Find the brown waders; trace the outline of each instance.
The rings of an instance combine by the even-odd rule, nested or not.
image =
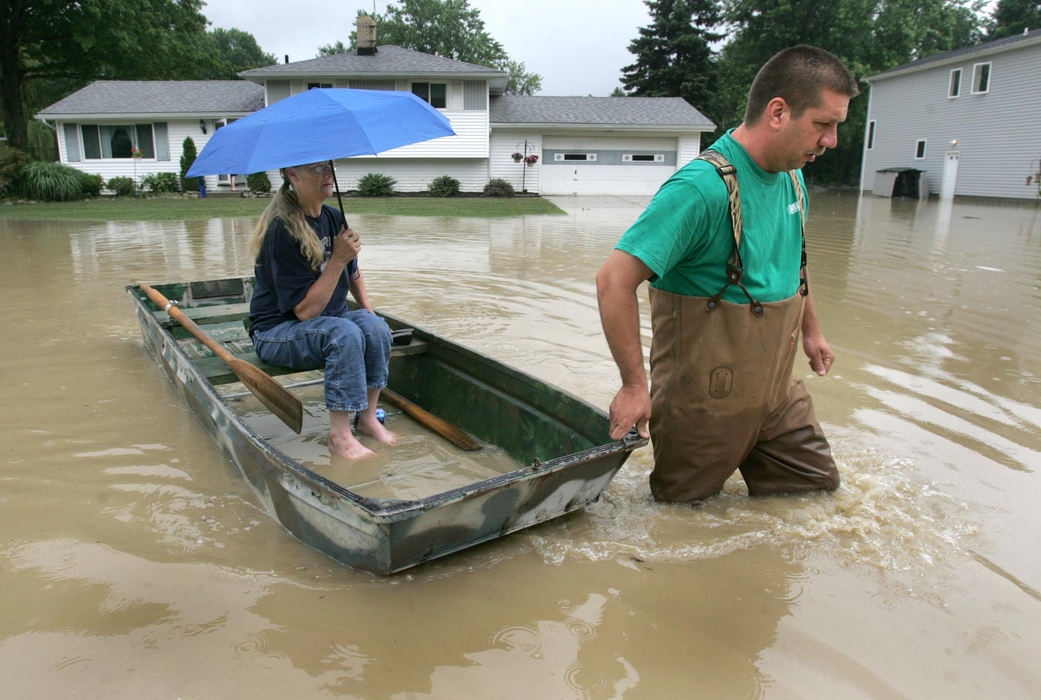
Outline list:
[[[734,168],[721,155],[708,150],[699,157],[715,164],[729,190],[736,250],[727,264],[727,284],[714,298],[679,295],[652,288],[650,292],[653,335],[650,360],[652,412],[650,424],[655,461],[650,483],[653,496],[660,501],[687,502],[717,494],[736,469],[741,471],[750,495],[836,489],[840,479],[828,443],[815,417],[811,398],[802,380],[792,377],[807,290],[804,274],[799,292],[784,301],[759,303],[741,285],[742,269],[739,250],[741,232],[740,203]],[[740,287],[749,299],[748,305],[722,301],[722,294],[732,283]],[[795,180],[802,207],[801,188]]]

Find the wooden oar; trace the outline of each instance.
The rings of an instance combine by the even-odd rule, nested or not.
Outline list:
[[[159,292],[142,282],[140,287],[150,299],[201,342],[209,348],[228,365],[239,380],[267,407],[280,419],[297,433],[301,432],[303,411],[301,401],[261,369],[235,356],[206,333],[182,311]]]
[[[412,402],[387,388],[381,390],[380,396],[400,408],[406,413],[423,425],[445,438],[463,450],[471,451],[481,449],[481,444],[457,427],[434,415]]]

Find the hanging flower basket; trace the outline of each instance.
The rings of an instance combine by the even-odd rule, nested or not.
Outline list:
[[[132,147],[131,150],[131,157],[139,159],[143,157],[143,152],[140,148]]]
[[[517,152],[515,152],[511,156],[515,163],[516,162],[520,162],[524,157],[521,153]]]
[[[538,156],[534,154],[530,154],[524,158],[524,162],[529,166],[534,165],[538,160]]]

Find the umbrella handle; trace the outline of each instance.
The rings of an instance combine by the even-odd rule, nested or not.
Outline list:
[[[340,211],[344,218],[345,225],[349,228],[344,210],[340,191],[338,185],[336,174],[334,160],[329,161],[334,181],[334,186]],[[357,258],[353,258],[348,264],[347,269],[348,275],[350,279],[357,279],[359,275]]]

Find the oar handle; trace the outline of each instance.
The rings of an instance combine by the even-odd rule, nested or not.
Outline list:
[[[200,328],[197,324],[178,308],[175,302],[169,300],[157,290],[144,283],[140,283],[140,287],[153,302],[166,312],[183,327],[215,353],[219,357],[226,362],[230,362],[234,357],[228,350],[214,340]]]

